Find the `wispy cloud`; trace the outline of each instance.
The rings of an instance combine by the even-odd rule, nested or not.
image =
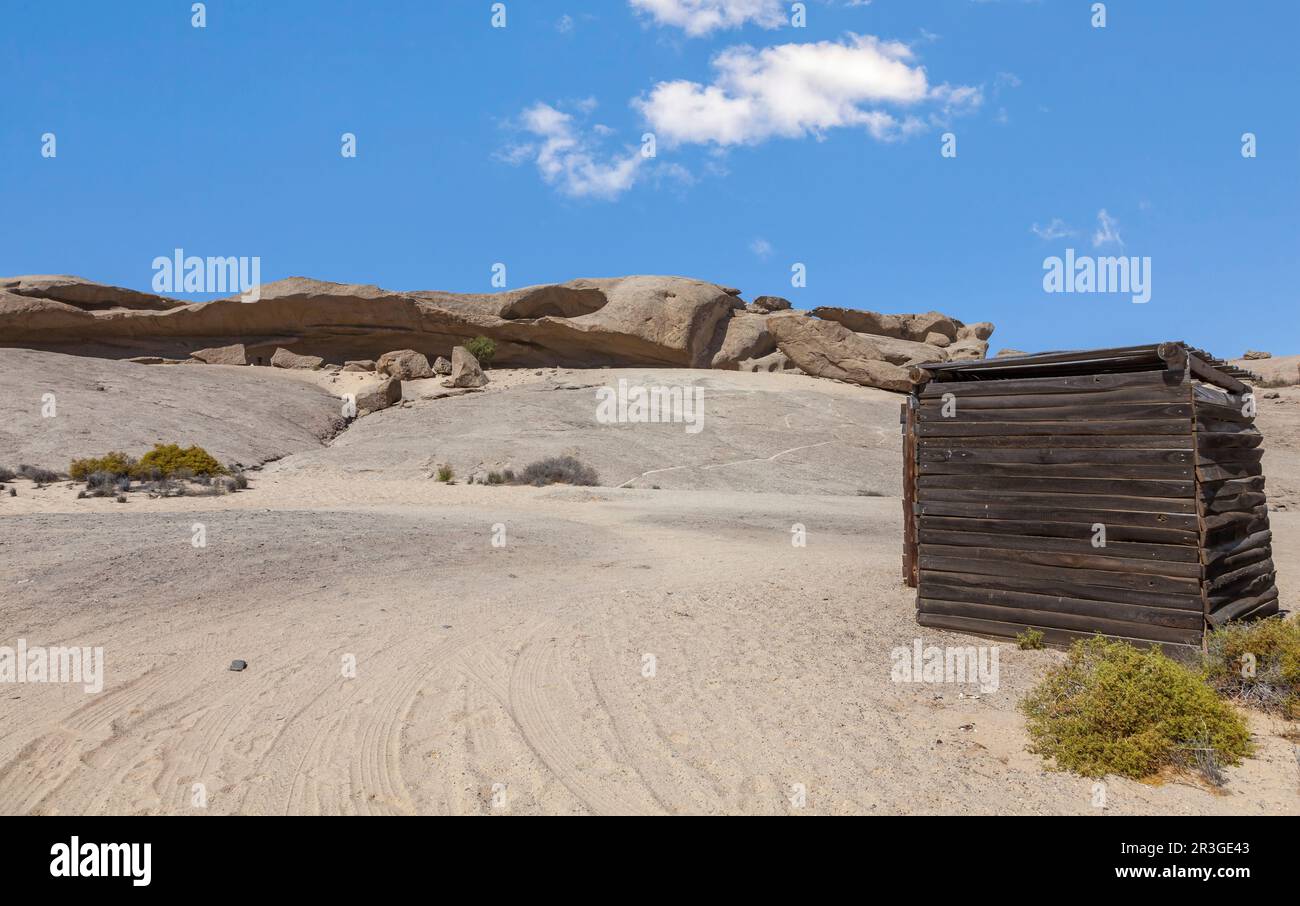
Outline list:
[[[1099,247],[1112,244],[1123,247],[1124,243],[1119,231],[1119,224],[1117,220],[1109,215],[1105,209],[1101,209],[1097,214],[1098,226],[1092,237],[1092,243],[1094,247]]]
[[[772,245],[767,239],[760,237],[756,237],[750,244],[751,251],[758,257],[764,259],[770,257],[774,250]]]
[[[522,112],[516,127],[532,138],[507,147],[495,155],[502,161],[514,165],[533,162],[545,181],[570,197],[609,200],[617,198],[633,186],[639,177],[646,161],[638,148],[625,148],[620,151],[603,151],[601,141],[611,131],[599,124],[585,132],[574,116],[546,103],[538,102]],[[591,104],[581,101],[579,108],[590,112]]]
[[[680,28],[691,37],[705,36],[718,29],[735,29],[750,23],[769,29],[778,28],[786,22],[786,9],[781,0],[628,0],[633,9],[649,16],[657,25]]]
[[[1037,222],[1031,226],[1031,232],[1045,240],[1054,240],[1070,236],[1076,235],[1076,231],[1072,229],[1060,218],[1053,218],[1045,227],[1041,227]]]

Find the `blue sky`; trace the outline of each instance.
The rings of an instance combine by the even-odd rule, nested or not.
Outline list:
[[[0,274],[63,273],[148,290],[153,259],[180,246],[193,255],[260,255],[264,281],[295,275],[405,289],[489,290],[493,263],[506,263],[509,286],[631,273],[683,274],[790,299],[800,308],[832,304],[893,312],[934,310],[998,324],[992,348],[1057,349],[1185,339],[1230,357],[1249,347],[1300,353],[1296,268],[1300,258],[1300,3],[1118,0],[1106,4],[1106,28],[1092,28],[1091,0],[807,0],[805,28],[791,27],[789,3],[761,0],[506,0],[506,28],[492,28],[491,1],[388,2],[209,0],[206,28],[192,28],[190,1],[4,3],[0,6],[0,184],[6,204]],[[1079,254],[1150,257],[1152,301],[1133,305],[1129,295],[1045,294],[1042,261],[1071,247]],[[342,133],[356,134],[357,157],[340,155]],[[1257,157],[1241,156],[1243,132],[1257,135]],[[807,286],[791,287],[793,263],[807,266]],[[41,156],[43,134],[56,135],[57,157]],[[956,136],[956,158],[939,153],[947,132]],[[640,153],[644,133],[655,134],[655,157]]]

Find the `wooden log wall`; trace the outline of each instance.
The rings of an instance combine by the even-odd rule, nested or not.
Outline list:
[[[1271,546],[1262,463],[1262,439],[1244,395],[1197,384],[1194,388],[1197,487],[1204,525],[1202,551],[1205,609],[1211,628],[1233,619],[1269,616],[1278,612],[1278,592]]]
[[[1257,558],[1259,524],[1249,441],[1252,428],[1232,419],[1233,432],[1217,427],[1205,445],[1232,451],[1204,464],[1214,484],[1209,503],[1199,491],[1202,430],[1192,383],[1182,370],[980,381],[932,381],[919,390],[916,423],[916,506],[919,549],[918,623],[995,636],[1013,636],[1029,627],[1041,629],[1049,642],[1064,643],[1099,632],[1145,644],[1200,646],[1208,607],[1221,598],[1203,590],[1202,536],[1207,530],[1222,544],[1215,566],[1223,594],[1232,595],[1244,588],[1263,593],[1263,568]]]

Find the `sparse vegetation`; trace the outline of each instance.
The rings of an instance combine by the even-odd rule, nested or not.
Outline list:
[[[496,351],[496,345],[494,341],[484,336],[478,336],[464,344],[465,348],[477,359],[480,365],[485,368],[490,367]]]
[[[487,474],[486,483],[490,485],[499,485],[505,483],[505,479],[501,472],[491,471]]]
[[[1044,648],[1044,634],[1041,630],[1030,628],[1025,631],[1016,635],[1016,639],[1018,646],[1021,650],[1040,650]]]
[[[59,480],[60,476],[57,472],[47,469],[26,464],[20,464],[18,472],[19,476],[26,478],[39,485],[45,485],[53,483]]]
[[[527,466],[517,479],[512,479],[512,483],[519,483],[540,486],[555,483],[583,486],[594,486],[599,484],[599,477],[594,469],[571,456],[550,457],[533,463]]]
[[[69,466],[68,473],[73,480],[80,481],[86,481],[95,475],[125,476],[129,477],[137,464],[135,459],[128,457],[122,452],[112,451],[102,457],[77,459],[72,461]]]
[[[1254,750],[1243,716],[1219,697],[1203,675],[1167,657],[1157,649],[1141,650],[1127,643],[1098,637],[1074,643],[1065,663],[1051,669],[1040,684],[1021,702],[1034,752],[1055,761],[1056,768],[1096,778],[1111,774],[1138,779],[1148,778],[1168,768],[1198,773],[1211,782],[1221,782],[1220,766],[1237,764]]]
[[[1210,681],[1220,692],[1238,702],[1300,721],[1300,623],[1275,616],[1253,622],[1229,624],[1211,633],[1207,640],[1206,670]]]
[[[12,469],[5,467],[0,467],[0,483],[8,482],[14,480],[16,474]]]
[[[454,477],[454,469],[449,465],[441,465],[437,468],[436,475],[437,482],[450,483]]]

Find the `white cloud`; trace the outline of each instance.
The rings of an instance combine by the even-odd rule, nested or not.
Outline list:
[[[1072,229],[1059,218],[1053,218],[1046,227],[1041,227],[1036,222],[1032,225],[1031,232],[1045,240],[1054,240],[1075,235],[1076,231]]]
[[[1119,233],[1119,226],[1118,221],[1110,216],[1104,208],[1097,213],[1098,226],[1092,237],[1092,243],[1094,247],[1098,247],[1109,244],[1124,245],[1122,238]]]
[[[498,159],[516,165],[529,161],[535,163],[544,180],[565,194],[578,198],[615,199],[633,186],[638,178],[645,159],[638,148],[626,149],[621,153],[603,153],[598,146],[598,139],[610,131],[598,125],[593,131],[596,137],[583,134],[573,116],[541,101],[523,112],[517,127],[533,136],[534,140],[512,146],[497,154]]]
[[[906,44],[850,34],[844,41],[778,45],[758,50],[748,46],[729,47],[711,61],[718,74],[712,85],[682,80],[658,83],[647,96],[634,101],[660,140],[669,144],[712,143],[722,146],[759,142],[774,137],[821,136],[827,130],[840,127],[862,127],[879,139],[893,138],[925,126],[915,115],[899,119],[876,105],[911,106],[933,100],[946,114],[972,108],[982,102],[981,89],[969,86],[929,85],[924,67],[914,63],[914,54]]]
[[[680,28],[693,37],[703,36],[719,29],[738,28],[750,22],[767,29],[778,28],[786,22],[786,9],[781,0],[629,0],[631,6],[638,11],[649,15],[657,24]]]
[[[750,244],[750,249],[757,257],[765,259],[769,257],[773,251],[773,247],[769,241],[761,237],[757,237]]]
[[[555,25],[556,30],[562,33],[568,33],[572,32],[575,26],[574,19],[566,13],[562,15]]]

